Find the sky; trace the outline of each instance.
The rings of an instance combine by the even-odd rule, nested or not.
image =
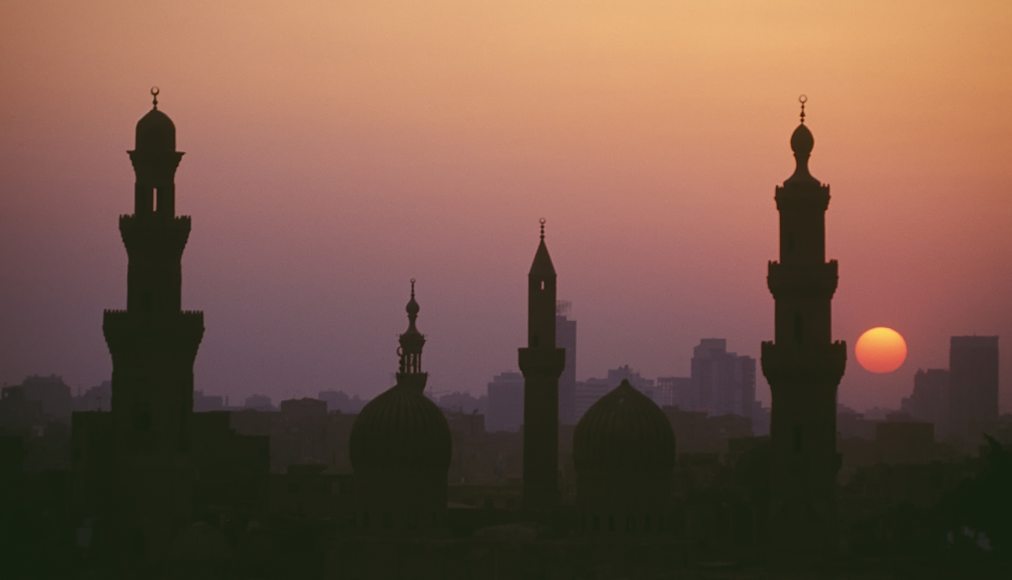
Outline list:
[[[895,406],[910,392],[916,368],[946,368],[950,335],[1000,335],[1002,409],[1012,410],[1012,85],[1012,4],[1004,0],[969,2],[656,1],[198,2],[0,0],[0,383],[15,384],[28,374],[59,374],[77,390],[108,379],[112,366],[101,332],[103,308],[124,308],[127,264],[116,216],[132,211],[133,173],[125,151],[133,147],[134,124],[150,107],[149,87],[160,86],[160,108],[176,121],[178,149],[186,152],[177,174],[177,210],[194,218],[184,259],[183,305],[205,311],[206,332],[195,365],[196,388],[238,401],[256,391],[278,400],[336,388],[370,398],[392,384],[410,277],[416,279],[430,390],[482,393],[493,374],[515,367],[526,326],[526,276],[543,216],[563,298],[578,322],[577,377],[603,376],[607,369],[627,363],[648,376],[688,375],[692,347],[703,337],[727,337],[730,350],[753,356],[773,334],[773,302],[765,282],[767,262],[778,254],[774,188],[794,170],[788,138],[798,122],[798,94],[808,95],[807,122],[815,136],[811,172],[831,187],[826,252],[839,261],[840,283],[834,302],[834,333],[851,351],[838,399],[856,408]],[[890,325],[907,337],[909,360],[893,375],[873,375],[857,366],[852,348],[863,329]]]

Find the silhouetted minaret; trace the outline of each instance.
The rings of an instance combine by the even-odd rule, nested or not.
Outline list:
[[[565,350],[556,346],[556,274],[544,238],[544,219],[542,219],[540,241],[528,277],[528,347],[519,349],[519,365],[525,379],[524,394],[524,418],[523,497],[525,509],[537,511],[551,508],[558,504],[559,494],[557,478],[558,468],[559,378],[565,366]]]
[[[826,555],[835,543],[835,489],[840,460],[836,448],[836,393],[846,362],[845,343],[831,340],[831,300],[837,286],[837,261],[825,261],[825,215],[830,198],[828,185],[822,184],[809,173],[808,162],[814,143],[813,135],[804,123],[806,97],[801,96],[801,123],[790,138],[796,161],[796,170],[776,191],[775,198],[780,217],[780,260],[770,262],[768,268],[768,286],[775,300],[775,341],[762,343],[762,367],[772,392],[771,440],[772,447],[770,520],[773,546],[779,553]]]
[[[416,322],[420,308],[415,299],[415,284],[416,280],[412,277],[410,299],[406,306],[409,324],[408,328],[399,338],[400,347],[398,348],[399,364],[399,369],[396,376],[398,385],[409,386],[421,392],[425,389],[428,374],[421,371],[421,357],[426,338],[417,329]]]
[[[127,306],[126,311],[105,311],[103,329],[113,361],[111,405],[119,443],[134,452],[148,455],[184,453],[188,450],[188,420],[192,410],[193,386],[193,362],[204,331],[202,313],[181,311],[181,258],[190,230],[190,217],[175,215],[174,173],[183,154],[175,150],[175,127],[170,118],[157,108],[158,88],[154,88],[153,108],[137,124],[135,149],[129,153],[136,175],[134,215],[120,215],[119,228],[128,255]]]
[[[167,544],[181,525],[188,524],[192,498],[190,490],[193,470],[189,463],[189,438],[193,399],[193,362],[204,331],[202,312],[181,311],[181,259],[190,229],[190,217],[175,215],[174,174],[183,153],[175,151],[175,128],[170,118],[157,109],[157,91],[155,87],[153,108],[136,125],[136,147],[129,153],[136,175],[133,215],[120,215],[119,228],[128,255],[127,310],[105,312],[103,330],[113,363],[111,411],[114,435],[116,472],[113,482],[116,505],[113,515],[120,542],[132,546],[128,553],[150,557]]]

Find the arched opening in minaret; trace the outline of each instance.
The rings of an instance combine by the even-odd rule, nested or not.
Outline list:
[[[543,280],[541,281],[540,282],[540,291],[544,291],[546,288],[546,284],[544,280]]]

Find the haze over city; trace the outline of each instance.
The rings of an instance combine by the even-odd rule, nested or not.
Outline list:
[[[793,170],[788,131],[797,124],[797,95],[808,94],[808,123],[816,135],[811,173],[833,186],[826,254],[840,261],[840,285],[834,299],[834,335],[850,345],[867,328],[882,325],[900,330],[910,347],[907,362],[893,375],[871,375],[850,360],[838,393],[841,404],[895,406],[910,390],[915,369],[946,367],[950,335],[1012,335],[1011,195],[1012,4],[849,3],[831,6],[803,2],[627,3],[427,3],[353,7],[313,1],[286,8],[253,1],[240,5],[10,2],[0,20],[3,186],[0,202],[0,326],[0,382],[14,383],[31,373],[59,373],[75,388],[107,381],[112,365],[102,334],[102,310],[125,305],[126,258],[115,220],[131,208],[133,175],[128,157],[134,122],[150,108],[149,85],[161,86],[160,105],[179,125],[178,148],[186,153],[176,177],[179,211],[195,219],[184,261],[183,306],[205,311],[207,329],[195,364],[196,389],[238,398],[257,391],[284,399],[336,387],[369,399],[390,385],[409,278],[417,278],[431,391],[480,391],[495,373],[516,367],[517,347],[524,343],[525,277],[544,216],[563,299],[571,301],[579,329],[578,378],[597,376],[622,363],[649,375],[686,375],[693,345],[704,337],[726,337],[730,349],[755,357],[773,332],[772,301],[765,286],[766,262],[778,255],[773,191]],[[1010,409],[1012,382],[1004,373],[1002,409]],[[1012,350],[1005,347],[1001,365],[1010,369]]]

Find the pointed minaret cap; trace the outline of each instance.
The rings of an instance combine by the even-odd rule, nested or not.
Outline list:
[[[805,105],[808,99],[806,95],[800,95],[798,100],[801,105],[800,124],[792,134],[790,142],[796,161],[796,168],[793,174],[785,183],[808,181],[817,183],[816,179],[811,175],[808,166],[808,162],[814,146],[814,136],[805,123]]]
[[[545,217],[539,220],[540,226],[540,240],[529,274],[532,276],[554,276],[556,273],[545,242]]]

